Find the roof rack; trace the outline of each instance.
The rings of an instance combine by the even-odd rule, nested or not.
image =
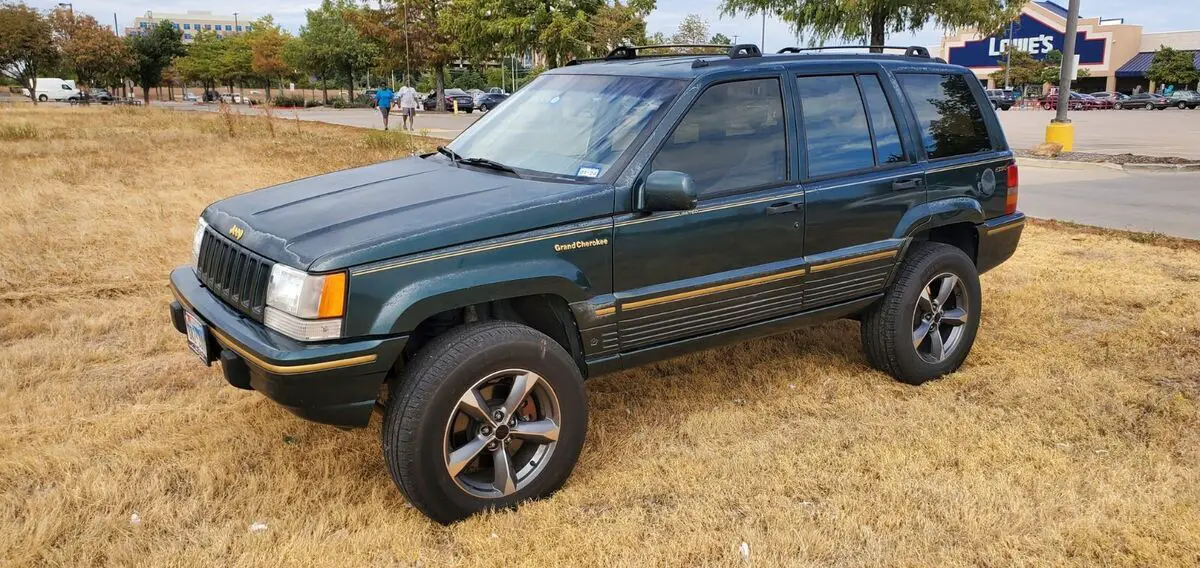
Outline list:
[[[782,48],[776,53],[783,54],[792,54],[813,51],[855,49],[898,50],[904,50],[904,57],[931,58],[930,54],[927,48],[922,46],[897,46],[875,45],[844,45],[840,46],[802,47],[795,46]]]
[[[701,55],[725,55],[732,59],[737,59],[763,56],[760,48],[754,44],[739,44],[735,45],[715,44],[662,44],[656,45],[632,46],[628,45],[615,47],[604,58],[577,60],[570,61],[566,65],[576,65],[587,62],[623,60],[636,59],[640,57],[687,57]],[[642,55],[638,51],[647,50],[676,50],[687,48],[688,52],[669,51],[665,53],[658,53]],[[709,53],[700,53],[695,50],[709,50]]]

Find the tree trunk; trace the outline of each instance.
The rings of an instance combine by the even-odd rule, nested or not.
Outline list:
[[[269,78],[265,80],[266,86],[266,98],[263,104],[270,104],[271,98],[271,82]]]
[[[173,82],[169,81],[168,84],[168,99],[173,102],[174,101],[173,88]]]
[[[36,77],[30,78],[25,81],[25,85],[29,93],[29,96],[32,102],[36,106],[38,103],[38,99],[36,91]]]
[[[321,78],[321,82],[323,98],[323,103],[326,107],[329,104],[327,87],[326,78],[324,73],[322,73]]]
[[[348,91],[349,101],[347,102],[352,102],[354,99],[354,75],[353,70],[350,70],[349,74],[349,86]]]
[[[149,94],[150,90],[150,86],[142,86],[143,96],[143,100],[146,105],[149,105],[150,99]]]
[[[882,10],[877,10],[871,14],[870,45],[875,46],[883,46],[886,41],[885,33],[886,17]],[[883,50],[879,48],[873,48],[869,51],[880,54]]]
[[[439,111],[444,111],[448,110],[445,105],[445,70],[442,65],[438,65],[435,69],[436,87],[435,91],[436,103],[435,109]]]

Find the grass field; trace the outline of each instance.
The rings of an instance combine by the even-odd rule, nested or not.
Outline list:
[[[1200,555],[1200,247],[1183,242],[1035,223],[1012,261],[983,277],[983,321],[973,353],[960,373],[916,389],[868,369],[858,347],[858,325],[850,320],[699,354],[589,382],[591,421],[582,460],[564,490],[551,499],[442,528],[406,505],[386,474],[379,451],[378,417],[369,429],[345,432],[300,421],[257,394],[228,387],[217,370],[200,367],[168,320],[168,269],[187,262],[196,214],[216,199],[270,183],[407,154],[407,140],[362,131],[279,119],[272,135],[265,120],[149,110],[7,108],[0,118],[0,566],[490,566],[648,565],[865,566],[1197,566]]]

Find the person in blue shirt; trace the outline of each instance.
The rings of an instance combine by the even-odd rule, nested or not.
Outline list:
[[[376,104],[382,115],[384,127],[384,130],[388,130],[389,113],[394,99],[394,93],[386,85],[381,87],[376,91],[375,96]]]

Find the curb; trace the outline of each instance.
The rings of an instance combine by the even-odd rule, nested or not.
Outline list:
[[[1016,157],[1017,164],[1022,166],[1039,168],[1075,170],[1100,170],[1138,172],[1178,173],[1193,172],[1200,172],[1200,163],[1178,164],[1135,163],[1125,164],[1119,164],[1104,162],[1086,162],[1045,159],[1022,157]]]

